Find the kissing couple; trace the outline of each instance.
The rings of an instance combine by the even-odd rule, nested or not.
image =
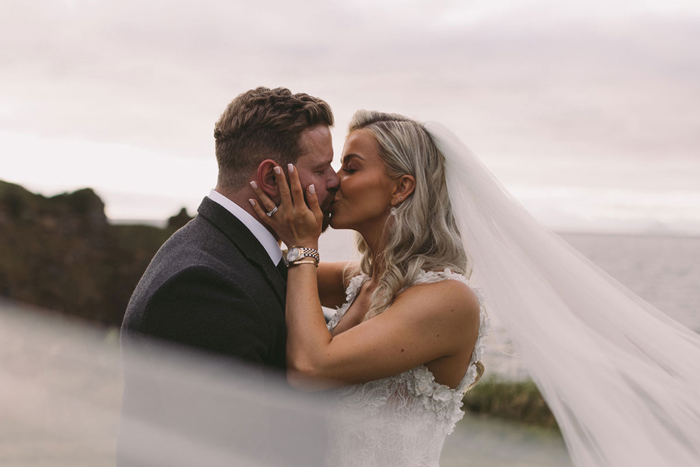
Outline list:
[[[623,288],[529,215],[452,132],[437,124],[424,124],[401,115],[360,110],[352,117],[337,174],[332,167],[333,152],[330,128],[335,120],[327,102],[306,94],[260,87],[237,96],[228,106],[215,126],[215,147],[219,170],[216,188],[201,203],[196,217],[168,240],[153,259],[131,297],[121,330],[124,344],[135,338],[175,343],[191,349],[284,372],[289,385],[307,391],[330,392],[337,417],[329,426],[323,464],[335,466],[438,466],[443,443],[463,415],[461,398],[483,375],[483,340],[490,325],[486,308],[501,320],[555,415],[575,465],[663,465],[672,458],[677,466],[700,460],[700,403],[691,388],[700,388],[700,338]],[[327,227],[356,231],[360,262],[324,262],[317,241]],[[126,376],[125,398],[139,391]],[[321,307],[337,309],[327,324]],[[159,403],[156,396],[143,410]]]

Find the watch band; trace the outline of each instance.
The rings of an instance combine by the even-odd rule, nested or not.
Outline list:
[[[302,247],[298,247],[301,253],[299,257],[300,259],[304,257],[312,257],[316,259],[318,261],[320,261],[320,255],[317,249]]]
[[[318,250],[311,248],[296,246],[286,251],[284,255],[285,260],[288,266],[289,265],[305,258],[311,258],[316,261],[316,263],[320,262],[320,255]]]

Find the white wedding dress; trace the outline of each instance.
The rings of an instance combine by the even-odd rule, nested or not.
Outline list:
[[[378,467],[437,467],[446,436],[454,430],[455,425],[463,416],[462,399],[469,386],[476,381],[477,373],[476,362],[481,360],[484,348],[483,339],[488,330],[489,321],[483,305],[483,298],[479,289],[471,286],[464,276],[448,271],[432,272],[421,271],[414,284],[430,283],[445,280],[458,280],[469,285],[478,297],[480,305],[480,329],[468,369],[458,386],[454,389],[436,382],[433,373],[423,364],[397,375],[370,382],[343,387],[333,391],[334,398],[330,407],[336,411],[330,427],[326,462],[327,466]],[[367,276],[361,273],[351,279],[346,291],[346,302],[336,312],[328,324],[330,332],[334,329],[351,306]]]

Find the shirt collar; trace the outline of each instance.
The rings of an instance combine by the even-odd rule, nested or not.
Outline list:
[[[261,244],[268,254],[275,265],[279,263],[282,258],[282,252],[278,242],[265,226],[237,204],[215,190],[212,189],[208,197],[213,201],[222,206],[246,226]]]

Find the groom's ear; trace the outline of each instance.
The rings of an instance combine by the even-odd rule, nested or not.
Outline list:
[[[280,199],[279,192],[274,172],[274,168],[278,165],[273,159],[265,159],[258,167],[256,175],[256,181],[261,189],[276,203],[279,204]]]

